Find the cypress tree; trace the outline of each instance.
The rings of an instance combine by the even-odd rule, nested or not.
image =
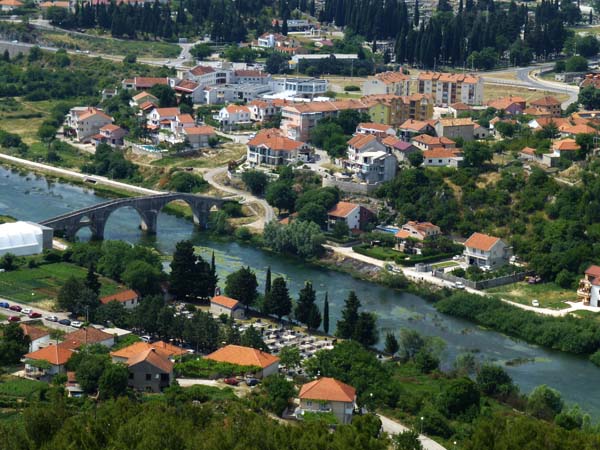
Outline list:
[[[288,34],[288,26],[287,19],[284,19],[281,29],[281,31],[282,35],[287,36]]]
[[[326,334],[330,333],[329,332],[329,307],[328,298],[328,294],[326,291],[323,309],[323,329]]]
[[[413,23],[413,24],[415,28],[419,26],[420,18],[419,4],[418,0],[415,0],[414,18]]]
[[[346,299],[344,308],[342,311],[342,318],[337,322],[336,336],[345,339],[351,339],[354,337],[359,318],[359,308],[362,306],[354,291],[351,291]]]
[[[297,304],[295,310],[295,316],[298,321],[306,325],[310,329],[317,329],[321,322],[321,314],[315,302],[316,300],[316,293],[311,282],[306,282],[305,285],[300,292]]]
[[[276,315],[280,321],[283,316],[289,316],[292,309],[292,304],[288,289],[284,277],[276,277],[273,282],[271,291],[266,296],[263,305],[263,313]]]
[[[265,297],[271,290],[271,270],[270,266],[268,266],[265,281]]]
[[[95,266],[93,262],[88,268],[88,270],[84,284],[86,288],[87,288],[93,292],[98,296],[100,292],[101,285],[99,281],[98,276],[95,272]]]

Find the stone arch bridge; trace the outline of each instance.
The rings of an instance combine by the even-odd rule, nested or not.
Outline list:
[[[226,200],[217,198],[184,193],[166,193],[140,197],[120,198],[100,203],[75,211],[68,213],[40,222],[41,224],[52,228],[56,231],[62,232],[65,238],[73,240],[80,229],[87,227],[91,229],[93,239],[103,239],[105,226],[111,214],[118,209],[125,207],[131,207],[137,211],[141,220],[141,229],[151,234],[156,234],[158,215],[167,204],[173,201],[180,200],[186,202],[190,207],[193,213],[194,223],[201,227],[206,227],[210,211],[214,207],[220,208]]]

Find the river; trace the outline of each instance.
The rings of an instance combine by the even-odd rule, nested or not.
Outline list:
[[[123,208],[112,214],[105,229],[106,238],[153,245],[162,252],[171,254],[177,241],[191,239],[205,257],[209,258],[214,250],[221,284],[227,274],[246,264],[256,271],[262,285],[266,268],[271,265],[273,275],[286,274],[291,294],[295,296],[306,280],[311,280],[317,291],[320,307],[326,290],[329,294],[331,331],[335,329],[335,322],[350,289],[356,292],[365,310],[376,312],[380,329],[398,331],[406,327],[415,329],[421,333],[442,338],[448,344],[443,357],[447,367],[457,354],[469,350],[477,351],[478,357],[502,364],[509,360],[524,359],[530,361],[516,366],[504,366],[523,392],[529,392],[537,385],[546,384],[560,391],[567,402],[575,402],[596,417],[600,417],[600,370],[585,359],[540,348],[495,332],[482,329],[466,321],[437,313],[432,304],[415,295],[402,293],[371,283],[355,279],[348,275],[305,264],[300,261],[274,255],[234,242],[212,242],[205,235],[195,232],[191,222],[164,213],[159,215],[157,236],[151,238],[145,237],[139,229],[139,219],[135,210]],[[0,167],[0,214],[7,214],[22,220],[39,221],[105,200],[90,189],[61,182],[54,182],[33,174]],[[86,229],[77,234],[82,240],[90,236]]]

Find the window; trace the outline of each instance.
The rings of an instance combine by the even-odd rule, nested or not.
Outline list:
[[[145,380],[147,381],[151,381],[151,374],[147,373],[145,375]]]

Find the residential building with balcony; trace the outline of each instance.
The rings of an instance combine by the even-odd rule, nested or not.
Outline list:
[[[362,96],[361,100],[370,106],[368,112],[373,122],[385,124],[398,128],[401,124],[410,119],[415,120],[429,120],[433,115],[433,101],[430,95],[418,94],[413,94],[409,96],[399,96],[391,94],[375,95]]]
[[[410,95],[410,91],[411,81],[410,76],[400,72],[393,72],[389,71],[387,72],[379,73],[374,76],[370,77],[363,83],[362,90],[364,95],[381,94],[390,94],[400,96],[406,96]]]
[[[344,169],[352,173],[360,181],[369,184],[376,184],[388,181],[394,178],[397,168],[397,161],[396,157],[388,152],[384,144],[381,142],[372,134],[366,135],[357,134],[348,141],[348,158],[342,162]]]
[[[74,136],[79,142],[85,142],[90,141],[91,137],[99,133],[100,128],[112,123],[114,119],[99,109],[94,107],[75,107],[70,110],[65,119],[66,134]]]
[[[426,71],[419,74],[417,78],[417,92],[423,94],[431,94],[436,106],[447,106],[459,102],[469,105],[483,105],[484,89],[483,79],[477,75],[469,74],[456,74]]]
[[[301,388],[298,396],[300,405],[295,413],[296,417],[300,419],[308,413],[315,413],[319,414],[328,413],[332,413],[340,424],[347,424],[351,423],[353,414],[356,407],[356,390],[351,386],[333,378],[323,377],[314,381],[304,384]]]
[[[279,129],[269,129],[258,132],[247,144],[247,161],[253,168],[261,165],[274,166],[279,166],[293,164],[299,161],[308,161],[311,153],[311,148],[303,142],[291,139],[283,135]]]
[[[471,235],[464,244],[465,248],[463,255],[467,264],[480,267],[487,266],[493,269],[500,267],[508,263],[512,254],[511,248],[500,238],[476,232]]]

